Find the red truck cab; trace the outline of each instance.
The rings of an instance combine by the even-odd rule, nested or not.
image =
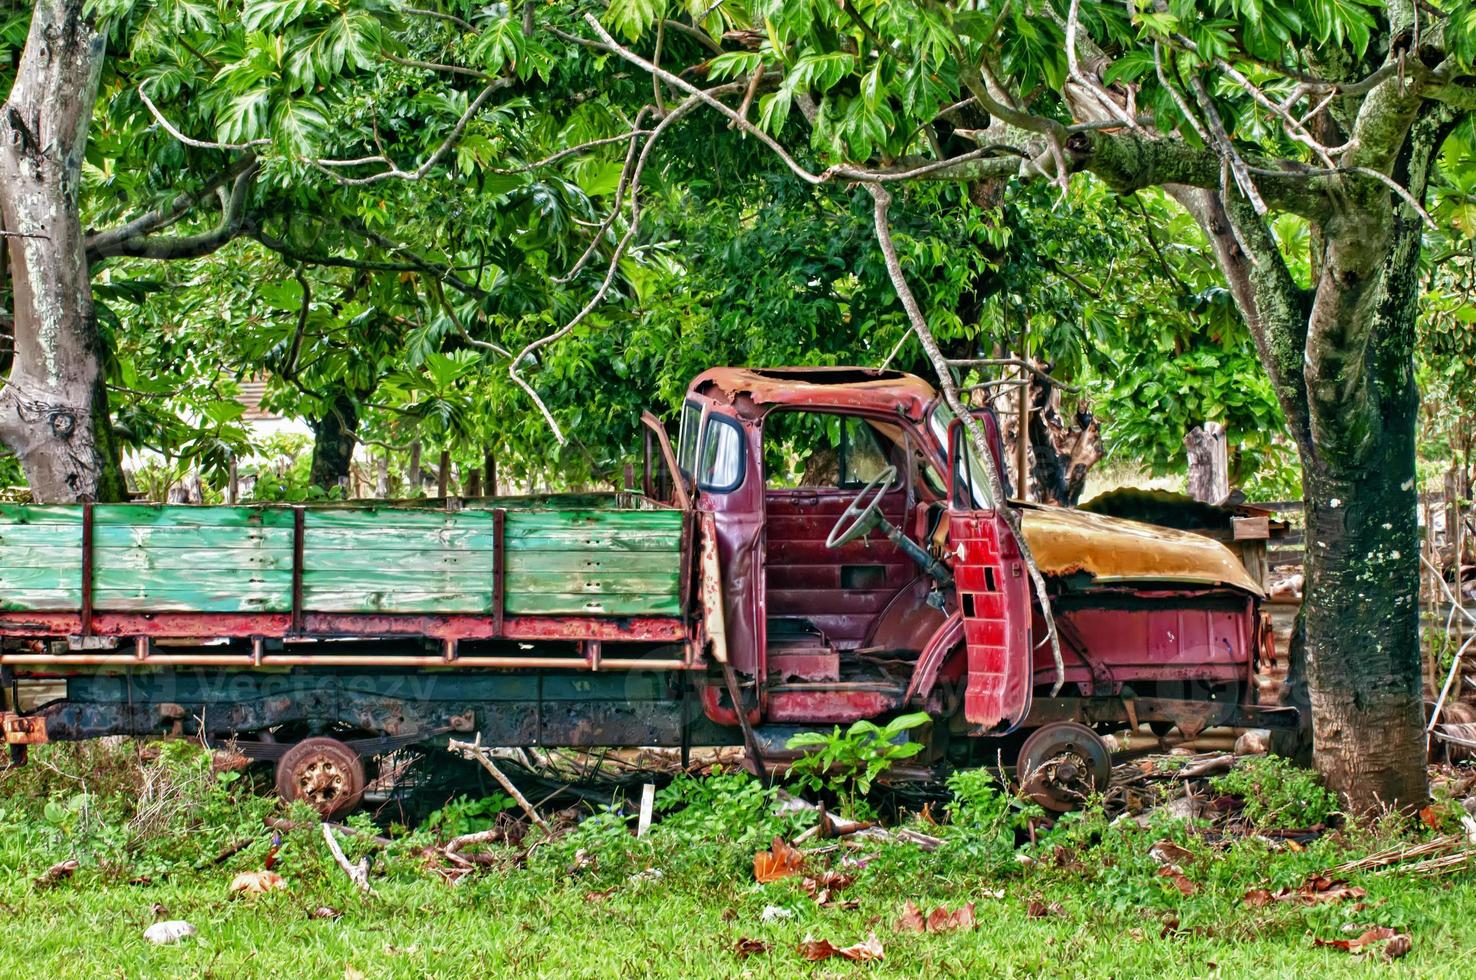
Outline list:
[[[699,512],[711,515],[721,570],[727,657],[743,688],[748,720],[761,736],[767,726],[840,723],[923,707],[959,736],[995,736],[1050,726],[1077,737],[1076,727],[1145,721],[1193,735],[1208,725],[1261,719],[1251,681],[1262,636],[1259,586],[1223,544],[1191,533],[1074,511],[990,499],[987,483],[948,407],[925,380],[898,372],[840,367],[792,369],[713,368],[693,380],[682,409],[675,458]],[[1050,592],[1062,657],[1059,671],[1035,592],[1005,508],[1013,508]],[[732,725],[739,720],[721,686],[705,687],[704,702],[710,719]],[[993,416],[983,416],[996,463],[1002,456]]]

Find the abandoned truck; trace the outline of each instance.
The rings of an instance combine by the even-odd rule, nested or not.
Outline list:
[[[903,373],[853,368],[756,370],[721,367],[691,382],[674,447],[658,420],[647,413],[644,492],[304,506],[0,505],[0,676],[8,693],[4,735],[17,762],[30,744],[112,735],[182,735],[229,742],[250,758],[275,763],[279,792],[336,813],[357,804],[377,761],[400,747],[444,743],[449,732],[497,746],[745,746],[754,765],[779,753],[795,731],[923,709],[933,717],[927,760],[958,765],[1015,758],[1045,805],[1063,808],[1109,775],[1110,755],[1099,731],[1143,723],[1192,736],[1211,724],[1292,725],[1296,712],[1257,705],[1253,676],[1268,638],[1257,584],[1223,544],[1191,533],[1069,510],[992,499],[958,422],[928,382]],[[1023,534],[1048,585],[1063,661],[1058,665],[1004,507],[1017,508]],[[42,703],[25,692],[43,682],[60,695]]]

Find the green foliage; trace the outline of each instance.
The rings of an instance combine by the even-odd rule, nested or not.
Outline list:
[[[1211,786],[1215,791],[1240,798],[1243,802],[1243,815],[1252,825],[1269,828],[1305,828],[1324,823],[1338,810],[1337,797],[1323,786],[1315,772],[1297,766],[1289,760],[1275,756],[1254,756],[1240,759],[1236,767],[1226,774],[1212,779]]]
[[[459,797],[429,814],[418,829],[434,834],[437,839],[444,840],[489,829],[495,826],[498,815],[513,808],[517,803],[509,796],[502,793],[495,793],[479,798]]]
[[[875,780],[897,762],[915,756],[924,748],[924,744],[904,739],[905,734],[932,722],[929,715],[919,712],[899,716],[881,727],[865,719],[852,723],[843,734],[838,725],[831,733],[801,732],[788,739],[787,747],[806,752],[788,767],[787,774],[801,785],[813,789],[828,789],[839,795],[846,815],[855,815]]]
[[[661,838],[691,846],[704,842],[721,841],[747,846],[761,846],[788,828],[788,821],[774,814],[777,789],[764,787],[756,778],[743,770],[720,772],[700,778],[684,774],[658,791],[655,802],[656,811],[660,814],[658,832]]]
[[[1017,831],[1025,830],[1030,819],[1043,817],[1043,811],[1036,805],[1023,801],[998,782],[994,775],[984,768],[957,771],[948,777],[947,785],[954,797],[947,805],[949,825],[961,848],[974,859],[992,861],[1003,866],[1012,860],[1016,845]]]

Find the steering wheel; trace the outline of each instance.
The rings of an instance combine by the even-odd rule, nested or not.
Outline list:
[[[887,490],[898,473],[896,467],[888,465],[863,487],[838,520],[826,540],[827,547],[837,548],[865,536],[875,524],[880,506]]]

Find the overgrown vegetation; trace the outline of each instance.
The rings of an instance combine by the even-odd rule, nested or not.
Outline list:
[[[1198,975],[1255,976],[1356,971],[1362,964],[1341,950],[1313,945],[1377,923],[1411,936],[1412,948],[1394,967],[1429,976],[1449,968],[1449,951],[1469,946],[1476,917],[1476,885],[1467,872],[1438,882],[1408,874],[1344,876],[1359,900],[1255,900],[1256,889],[1295,894],[1317,873],[1392,844],[1415,845],[1451,828],[1393,817],[1305,836],[1304,844],[1254,832],[1327,817],[1329,802],[1313,777],[1278,763],[1252,760],[1214,783],[1214,793],[1241,797],[1252,831],[1232,838],[1150,808],[1141,819],[1114,818],[1102,802],[1054,821],[1016,800],[986,769],[956,773],[949,781],[950,802],[904,814],[901,825],[943,840],[937,850],[870,840],[812,841],[801,872],[763,885],[753,881],[752,857],[776,835],[791,839],[815,822],[812,812],[775,813],[780,792],[739,771],[679,777],[658,792],[654,825],[644,839],[634,836],[634,808],[625,801],[557,816],[553,838],[530,829],[469,850],[475,869],[452,875],[435,854],[448,839],[510,821],[507,797],[455,800],[413,829],[382,826],[357,813],[340,839],[351,861],[370,857],[372,893],[361,894],[329,857],[311,811],[282,809],[250,772],[219,771],[197,744],[165,743],[39,747],[30,766],[0,773],[0,886],[8,918],[0,962],[13,970],[71,976],[84,955],[92,973],[375,976],[467,973],[701,975],[801,971],[806,936],[847,947],[874,933],[885,954],[868,973],[907,975],[930,972]],[[925,911],[975,905],[975,926],[913,932],[904,921],[908,902]],[[238,871],[260,869],[270,851],[286,887],[254,897],[228,897],[228,883]],[[199,934],[174,946],[152,947],[140,934],[155,919],[187,919]],[[46,869],[66,859],[79,862],[74,873],[51,881]]]

